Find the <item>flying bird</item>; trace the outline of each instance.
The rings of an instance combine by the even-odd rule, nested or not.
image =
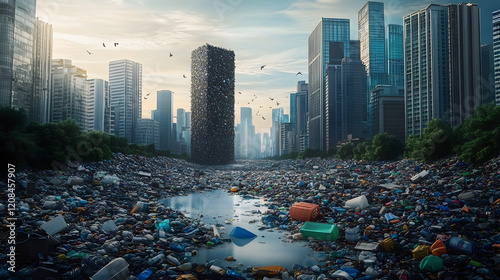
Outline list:
[[[184,74],[183,77],[183,78],[187,78]]]
[[[279,104],[281,103],[277,102],[277,106],[281,105]]]
[[[91,55],[92,53],[91,52],[87,50],[88,54]]]
[[[273,98],[268,98],[272,101],[275,99]]]
[[[144,97],[144,99],[147,99],[147,97]]]
[[[103,43],[103,47],[106,47],[105,43]]]
[[[168,55],[171,57],[174,55],[171,53]]]
[[[115,48],[119,43],[114,43]]]
[[[265,66],[267,65],[262,65],[261,67],[261,71]]]
[[[266,118],[264,117],[261,118],[264,120],[266,120]]]
[[[299,71],[296,75],[296,76],[300,74],[301,75],[303,74],[300,72]]]
[[[241,94],[243,93],[239,92],[237,93]]]
[[[148,96],[151,94],[149,93],[145,94]]]

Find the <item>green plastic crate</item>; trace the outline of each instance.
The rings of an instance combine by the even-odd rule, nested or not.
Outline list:
[[[305,238],[312,237],[315,239],[321,240],[334,241],[338,239],[339,235],[339,230],[335,224],[319,223],[306,221],[300,230],[300,232]]]

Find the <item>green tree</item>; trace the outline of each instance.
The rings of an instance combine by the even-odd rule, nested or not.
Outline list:
[[[362,159],[374,161],[378,161],[393,160],[398,158],[402,154],[403,148],[403,144],[393,135],[384,133],[375,135],[372,141],[371,140],[371,145],[367,146],[365,155]]]
[[[487,104],[477,108],[475,113],[470,118],[465,120],[463,124],[455,129],[455,133],[457,141],[455,149],[461,159],[465,161],[474,162],[484,162],[499,155],[500,151],[500,106],[496,106],[493,104]]]
[[[405,149],[405,157],[412,157],[418,160],[430,161],[439,159],[449,155],[453,152],[453,132],[449,125],[444,123],[441,119],[434,119],[426,123],[427,127],[425,128],[421,137],[416,136],[408,137]]]
[[[17,170],[27,165],[32,162],[36,151],[36,145],[32,134],[26,132],[25,128],[27,125],[27,119],[25,111],[22,109],[16,109],[8,107],[0,107],[0,143],[1,162],[3,167],[1,173],[6,173],[7,169],[7,164],[11,164],[15,165]]]
[[[341,159],[352,159],[354,155],[354,145],[351,143],[345,143],[347,144],[342,144],[339,150],[338,151],[338,157]]]
[[[367,149],[371,147],[371,141],[366,141],[359,144],[355,147],[353,151],[354,155],[354,159],[359,160],[363,159],[363,156],[364,158],[367,151]]]

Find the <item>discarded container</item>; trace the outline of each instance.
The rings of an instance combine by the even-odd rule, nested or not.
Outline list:
[[[421,181],[421,180],[426,178],[429,174],[429,172],[424,170],[425,171],[419,172],[421,173],[414,175],[415,176],[411,177],[411,181],[415,183]]]
[[[300,233],[305,237],[312,237],[320,240],[335,241],[339,238],[339,231],[336,225],[334,224],[318,223],[306,221],[300,230]]]
[[[69,186],[79,185],[83,183],[84,182],[83,178],[76,176],[70,176],[66,182],[66,184],[71,185]]]
[[[465,200],[463,201],[473,199],[475,196],[474,192],[472,191],[465,191],[463,192],[458,195],[458,199],[461,200]]]
[[[440,271],[443,267],[444,266],[443,261],[440,257],[432,255],[430,255],[422,259],[422,260],[419,265],[420,270],[424,271],[435,272]]]
[[[280,266],[264,266],[260,267],[253,267],[252,270],[252,274],[256,276],[263,277],[270,277],[277,276],[281,274],[281,272],[285,272],[287,271],[284,267]]]
[[[291,208],[290,209],[290,218],[297,220],[304,221],[313,221],[317,219],[319,217],[320,213],[320,209],[319,205],[314,204],[305,202],[299,202],[294,204],[293,204]]]
[[[107,221],[101,226],[101,230],[102,230],[106,233],[110,233],[110,232],[118,230],[118,229],[114,221],[110,220],[108,221]]]
[[[100,182],[101,184],[105,185],[109,185],[118,183],[119,185],[120,179],[120,178],[115,175],[105,175]]]
[[[153,271],[149,268],[146,269],[140,273],[137,277],[138,280],[144,280],[149,278],[153,273]]]
[[[345,207],[349,207],[350,209],[354,209],[358,208],[361,210],[362,210],[368,207],[369,205],[368,201],[365,195],[363,195],[349,200],[345,202]]]
[[[149,204],[145,202],[139,201],[135,204],[139,207],[138,210],[141,211],[146,212],[148,210]]]
[[[392,252],[394,249],[395,244],[393,239],[389,237],[389,238],[384,239],[380,244],[384,251],[387,252]]]
[[[120,257],[113,260],[95,274],[91,278],[91,280],[125,280],[129,275],[128,262],[124,259]]]
[[[356,228],[347,228],[346,230],[345,239],[350,242],[356,242],[359,240],[360,236],[360,230],[359,226],[354,227]]]
[[[437,239],[430,248],[430,252],[435,256],[440,256],[444,254],[446,254],[446,247],[444,243],[441,239]]]
[[[465,254],[471,255],[474,253],[475,249],[475,243],[471,241],[467,240],[457,237],[452,237],[449,242],[449,247],[453,249],[457,250]]]
[[[362,241],[358,241],[358,242],[355,247],[355,249],[359,250],[368,251],[378,251],[380,247],[380,243],[376,242],[370,242]]]
[[[59,216],[53,219],[52,220],[41,225],[40,228],[41,228],[46,231],[49,235],[53,235],[67,228],[67,225],[62,215],[59,215]]]
[[[419,245],[414,249],[412,250],[412,254],[414,259],[416,260],[420,260],[424,258],[430,254],[429,250],[430,246],[426,245]]]

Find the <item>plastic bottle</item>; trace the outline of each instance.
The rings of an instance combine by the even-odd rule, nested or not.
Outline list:
[[[150,266],[154,265],[159,262],[160,262],[165,259],[165,255],[163,254],[159,254],[154,257],[150,259],[149,259],[148,263]]]
[[[215,265],[211,265],[209,269],[211,271],[217,274],[224,275],[225,273],[225,271],[220,267]]]
[[[184,263],[176,267],[176,270],[181,271],[190,271],[192,269],[193,265],[191,262],[186,262],[188,263]]]
[[[149,278],[153,273],[151,269],[148,268],[146,269],[140,273],[137,277],[138,280],[144,280]]]

